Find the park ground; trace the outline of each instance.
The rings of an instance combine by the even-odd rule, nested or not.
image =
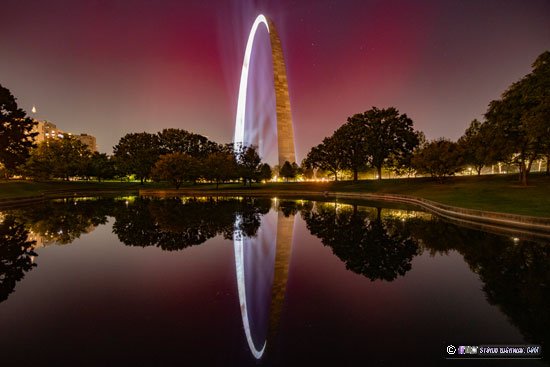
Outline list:
[[[184,186],[178,190],[184,195],[187,190],[200,191],[213,195],[218,192],[226,192],[247,190],[253,195],[257,193],[282,192],[286,191],[291,192],[348,192],[410,195],[427,199],[449,205],[473,209],[542,217],[550,217],[550,177],[542,174],[532,174],[528,187],[518,184],[517,175],[463,176],[448,178],[443,184],[428,178],[389,179],[380,181],[372,180],[329,182],[283,182],[259,184],[253,184],[252,188],[244,188],[241,183],[220,184],[218,191],[214,184],[200,184]],[[68,195],[85,192],[124,192],[130,194],[137,193],[139,189],[168,189],[172,187],[164,183],[148,183],[141,185],[137,182],[62,182],[0,181],[0,202],[35,196],[64,193]]]

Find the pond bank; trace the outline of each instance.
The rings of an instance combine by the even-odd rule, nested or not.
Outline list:
[[[520,235],[526,232],[550,239],[550,218],[529,216],[471,209],[447,205],[422,198],[406,195],[347,192],[317,191],[296,191],[286,190],[282,191],[270,190],[255,191],[247,190],[216,191],[190,190],[186,189],[176,190],[140,189],[139,196],[180,196],[184,195],[195,196],[260,196],[296,198],[298,197],[305,198],[344,199],[397,202],[416,206],[445,218],[486,229],[492,229],[516,235]]]

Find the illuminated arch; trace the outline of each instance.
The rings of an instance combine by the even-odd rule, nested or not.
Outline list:
[[[251,29],[246,46],[241,75],[238,99],[235,128],[234,143],[236,149],[244,142],[245,128],[245,116],[249,67],[252,49],[255,35],[258,28],[261,24],[265,25],[270,36],[270,42],[271,46],[274,78],[274,86],[276,101],[278,156],[279,165],[283,165],[285,161],[296,162],[293,129],[285,64],[280,40],[273,22],[268,18],[261,14],[255,19]]]

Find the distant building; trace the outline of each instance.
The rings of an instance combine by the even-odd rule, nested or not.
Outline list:
[[[35,142],[38,143],[52,139],[61,139],[65,137],[65,135],[70,136],[81,142],[89,147],[92,152],[97,152],[97,146],[96,139],[94,136],[87,134],[74,135],[66,132],[60,129],[53,123],[46,121],[37,121],[37,125],[33,128],[33,132],[39,133],[35,138]]]
[[[79,135],[73,135],[73,139],[74,138],[78,140],[85,145],[89,147],[92,152],[96,152],[97,150],[96,138],[94,136],[83,133]]]

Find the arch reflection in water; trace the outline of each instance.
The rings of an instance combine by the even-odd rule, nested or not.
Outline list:
[[[269,213],[262,218],[262,225],[255,237],[247,237],[239,230],[242,219],[239,214],[236,218],[235,222],[234,245],[237,283],[243,327],[248,346],[253,356],[257,359],[261,359],[266,351],[268,340],[274,340],[277,330],[284,301],[291,253],[294,222],[295,216],[285,216],[282,211]]]

